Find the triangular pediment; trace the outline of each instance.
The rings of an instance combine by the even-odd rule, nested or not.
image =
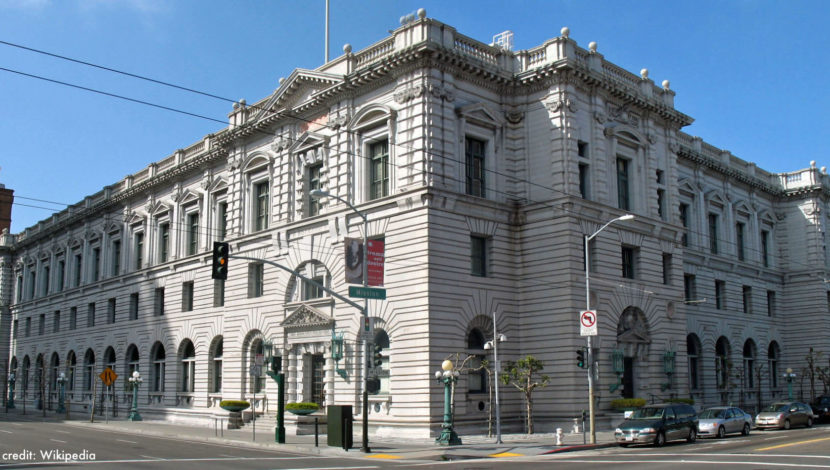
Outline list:
[[[504,121],[498,113],[483,103],[476,103],[458,108],[457,113],[459,116],[463,116],[467,121],[472,122],[489,127],[499,127],[504,124]]]
[[[316,308],[303,304],[290,314],[281,324],[286,330],[295,329],[301,329],[329,327],[333,324],[334,320]]]
[[[311,131],[303,133],[300,137],[299,136],[289,150],[291,153],[301,152],[313,147],[326,145],[326,141],[325,136]]]
[[[258,106],[259,111],[254,118],[255,122],[269,115],[282,109],[291,109],[314,98],[319,93],[343,82],[343,76],[304,69],[295,69],[289,77],[283,81],[273,95],[268,99],[264,105]]]

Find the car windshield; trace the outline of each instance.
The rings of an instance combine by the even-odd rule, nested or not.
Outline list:
[[[664,408],[654,407],[644,407],[636,410],[631,415],[630,419],[658,419],[663,417]]]
[[[721,409],[707,409],[700,413],[699,416],[700,419],[710,419],[723,418],[725,415],[725,410]]]
[[[788,404],[782,403],[775,403],[777,404],[772,404],[766,407],[763,411],[768,412],[784,412],[788,410]]]

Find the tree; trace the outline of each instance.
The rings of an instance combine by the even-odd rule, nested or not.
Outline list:
[[[533,434],[532,392],[537,388],[547,386],[550,380],[547,375],[539,374],[543,367],[543,363],[531,355],[527,355],[516,362],[510,361],[506,361],[505,366],[504,375],[499,376],[501,381],[504,385],[512,385],[522,392],[524,396],[526,407],[526,426],[527,434]],[[539,375],[538,380],[533,377]]]
[[[823,353],[814,351],[814,350],[811,346],[808,353],[805,357],[806,367],[804,367],[804,373],[810,381],[810,404],[815,400],[815,386],[816,378],[821,378],[821,368],[816,364],[822,362],[823,358]]]

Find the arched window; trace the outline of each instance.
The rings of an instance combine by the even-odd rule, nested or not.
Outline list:
[[[140,358],[138,349],[135,344],[131,344],[127,349],[126,356],[125,354],[126,368],[125,368],[127,375],[125,380],[131,378],[134,371],[139,371],[139,360]]]
[[[67,382],[66,383],[66,390],[70,392],[74,391],[75,381],[75,375],[77,364],[77,360],[74,351],[70,351],[67,356],[66,375]]]
[[[770,387],[774,389],[778,388],[779,384],[778,382],[779,372],[778,362],[780,358],[780,347],[776,341],[772,341],[769,346],[768,351],[768,363],[770,378]]]
[[[91,391],[94,382],[95,372],[95,356],[93,351],[90,347],[86,352],[84,356],[84,391]]]
[[[378,394],[386,394],[390,393],[390,342],[389,337],[385,330],[376,328],[373,341],[376,347],[376,354],[380,357],[375,359],[381,364],[375,366],[378,373],[378,378],[380,382]]]
[[[729,378],[732,367],[731,361],[729,360],[730,350],[729,341],[723,336],[717,340],[716,346],[715,363],[716,369],[717,389],[724,389],[728,387]]]
[[[104,356],[104,369],[109,368],[113,370],[113,371],[117,373],[116,366],[116,357],[114,349],[111,346],[106,349]]]
[[[24,392],[28,389],[29,384],[30,364],[30,359],[28,355],[24,357],[22,365],[22,388]]]
[[[701,347],[699,338],[694,334],[689,334],[687,337],[687,353],[689,373],[689,385],[691,390],[697,390],[701,388],[700,377],[700,357]]]
[[[54,391],[58,390],[58,386],[57,379],[60,374],[60,361],[59,356],[57,352],[53,352],[50,362],[50,389]]]
[[[180,392],[193,392],[195,384],[195,349],[193,343],[189,339],[185,339],[180,346]]]
[[[746,339],[743,349],[743,374],[744,380],[743,382],[745,387],[750,389],[755,386],[755,362],[757,354],[757,349],[755,343],[752,339]]]
[[[250,365],[262,364],[264,360],[264,346],[262,338],[257,338],[252,342],[250,350]],[[260,375],[261,376],[251,376],[250,379],[252,393],[261,393],[264,388],[264,376]]]
[[[151,387],[151,392],[164,392],[165,370],[165,366],[166,356],[164,347],[160,342],[156,342],[153,346],[151,353],[152,368]]]
[[[210,379],[210,393],[222,393],[222,375],[223,353],[223,337],[219,336],[214,339],[209,355]]]
[[[482,362],[485,358],[484,346],[486,342],[483,334],[479,328],[473,328],[469,333],[467,339],[467,354],[475,356],[468,362],[470,370],[468,376],[468,391],[471,393],[484,393],[487,389],[487,371],[480,367]]]
[[[44,361],[43,354],[39,354],[36,359],[34,381],[34,386],[35,392],[39,394],[41,390],[43,384],[44,372]]]

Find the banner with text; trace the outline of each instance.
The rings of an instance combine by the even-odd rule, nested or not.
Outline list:
[[[345,238],[345,277],[346,283],[353,284],[363,284],[363,246],[362,239]],[[367,260],[368,282],[368,286],[383,286],[384,278],[385,244],[383,240],[375,240],[369,239],[368,244]]]

